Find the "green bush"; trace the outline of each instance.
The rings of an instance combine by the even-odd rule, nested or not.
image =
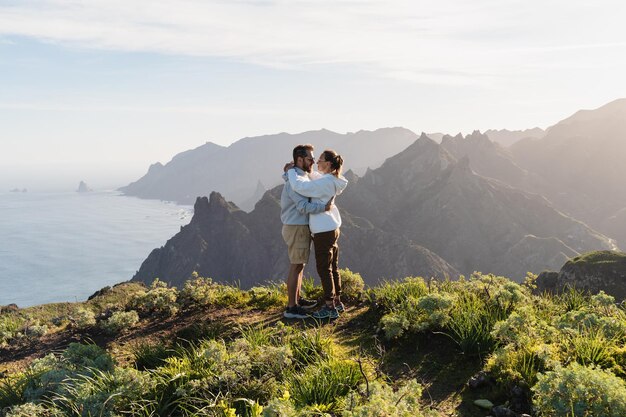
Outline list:
[[[405,303],[407,299],[412,298],[416,299],[429,293],[429,288],[422,277],[408,277],[401,281],[388,281],[377,287],[370,289],[367,294],[372,305],[384,313],[395,310]]]
[[[0,315],[0,347],[6,344],[11,340],[15,338],[23,337],[23,332],[25,321],[21,316],[13,314]]]
[[[111,372],[97,371],[91,375],[77,375],[64,381],[59,394],[53,397],[53,401],[57,406],[71,415],[112,417],[118,416],[121,411],[132,412],[133,404],[145,397],[154,389],[155,384],[148,374],[132,369],[118,367]]]
[[[471,292],[466,292],[458,295],[454,305],[450,312],[449,317],[444,331],[458,346],[463,353],[470,354],[488,352],[495,346],[495,340],[491,333],[494,325],[499,320],[499,312],[495,311],[478,296]]]
[[[334,350],[331,338],[323,335],[323,328],[319,327],[315,327],[304,331],[296,331],[288,336],[288,342],[292,352],[296,367],[300,368],[304,366],[330,359],[333,355]]]
[[[535,395],[534,402],[538,411],[542,416],[565,417],[585,417],[589,416],[622,417],[626,415],[626,386],[624,382],[610,372],[596,368],[583,366],[577,363],[573,363],[566,367],[558,367],[554,370],[538,375],[538,382],[532,389]]]
[[[185,308],[210,307],[244,307],[248,301],[248,294],[235,285],[214,283],[212,279],[200,277],[194,272],[191,279],[186,281],[179,298],[180,302]]]
[[[96,323],[95,313],[92,310],[84,308],[79,308],[73,316],[72,321],[75,326],[82,329],[87,327],[94,326]]]
[[[171,356],[175,353],[163,343],[136,343],[132,348],[132,352],[134,357],[134,361],[135,367],[139,370],[155,369],[165,364],[165,359]]]
[[[275,284],[277,283],[269,283],[265,286],[251,288],[248,292],[250,299],[248,303],[251,307],[265,310],[276,307],[281,307],[287,304],[287,291],[285,283]]]
[[[336,411],[342,408],[344,397],[362,382],[362,377],[358,365],[352,361],[345,361],[332,360],[316,363],[308,366],[300,373],[296,374],[289,379],[288,386],[296,407],[315,406],[327,412]]]
[[[4,417],[63,417],[64,415],[60,410],[41,404],[29,403],[25,403],[27,404],[17,405],[12,407],[5,411]]]
[[[102,348],[94,344],[89,344],[71,343],[67,349],[62,353],[62,357],[72,368],[77,369],[88,368],[103,371],[112,371],[115,364],[110,354]]]
[[[106,320],[100,323],[101,328],[106,332],[113,335],[118,333],[131,327],[138,323],[139,319],[139,316],[137,312],[133,310],[126,312],[121,311],[115,312]]]
[[[24,401],[24,392],[29,382],[28,378],[24,374],[18,373],[5,378],[0,379],[0,410],[16,405],[22,404]]]
[[[40,325],[34,324],[32,325],[26,326],[24,329],[24,334],[28,337],[33,338],[37,338],[41,337],[47,333],[48,331],[48,326],[44,325]]]
[[[356,272],[352,272],[350,269],[347,268],[338,270],[341,278],[342,293],[341,298],[349,302],[353,302],[361,300],[365,285],[362,276]]]
[[[362,417],[383,416],[406,417],[421,417],[425,416],[421,409],[419,401],[422,393],[422,388],[415,380],[411,380],[395,391],[389,386],[381,382],[377,381],[370,383],[368,388],[364,385],[360,387],[360,393],[353,392],[347,402],[351,406],[341,415],[344,417]],[[369,396],[367,396],[367,389],[369,389]]]
[[[170,316],[175,315],[178,311],[180,306],[177,302],[178,294],[178,290],[174,287],[168,287],[167,283],[161,281],[157,278],[153,282],[147,292],[136,294],[131,300],[130,304],[132,308],[144,314],[160,314],[166,316]]]
[[[316,300],[322,299],[324,296],[323,286],[315,284],[315,279],[312,277],[304,277],[302,281],[301,290],[302,296],[309,299]]]

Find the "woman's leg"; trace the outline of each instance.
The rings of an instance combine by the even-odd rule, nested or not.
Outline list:
[[[334,249],[336,242],[336,235],[335,231],[316,233],[313,237],[315,253],[317,271],[321,281],[324,292],[325,301],[327,305],[334,305],[335,292],[332,263],[334,256]]]
[[[342,292],[341,279],[340,274],[338,270],[338,256],[339,252],[338,239],[340,235],[339,229],[335,229],[335,242],[332,249],[331,267],[332,271],[334,292],[334,296],[335,304],[338,305],[340,301],[340,296]]]

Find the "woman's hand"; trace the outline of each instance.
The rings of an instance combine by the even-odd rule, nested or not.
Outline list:
[[[294,167],[294,163],[293,162],[290,162],[286,163],[283,169],[284,171],[285,172]]]

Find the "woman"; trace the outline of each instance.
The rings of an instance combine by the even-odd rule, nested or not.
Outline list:
[[[340,235],[341,217],[337,207],[333,205],[331,210],[310,215],[309,225],[313,238],[317,270],[321,280],[325,298],[325,305],[311,316],[320,319],[335,319],[344,308],[340,300],[341,290],[341,280],[338,270],[338,246],[337,241]],[[343,162],[342,157],[332,150],[325,150],[320,156],[317,162],[318,172],[323,175],[314,181],[298,175],[292,168],[288,172],[289,181],[293,190],[302,195],[311,198],[313,203],[321,203],[325,204],[343,192],[348,182],[341,174]]]

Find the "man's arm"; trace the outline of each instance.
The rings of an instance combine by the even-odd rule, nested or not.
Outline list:
[[[288,191],[289,196],[296,204],[296,209],[302,214],[314,214],[319,213],[330,210],[332,206],[332,201],[330,205],[321,203],[316,203],[310,202],[308,197],[303,196],[297,193],[290,187]]]

